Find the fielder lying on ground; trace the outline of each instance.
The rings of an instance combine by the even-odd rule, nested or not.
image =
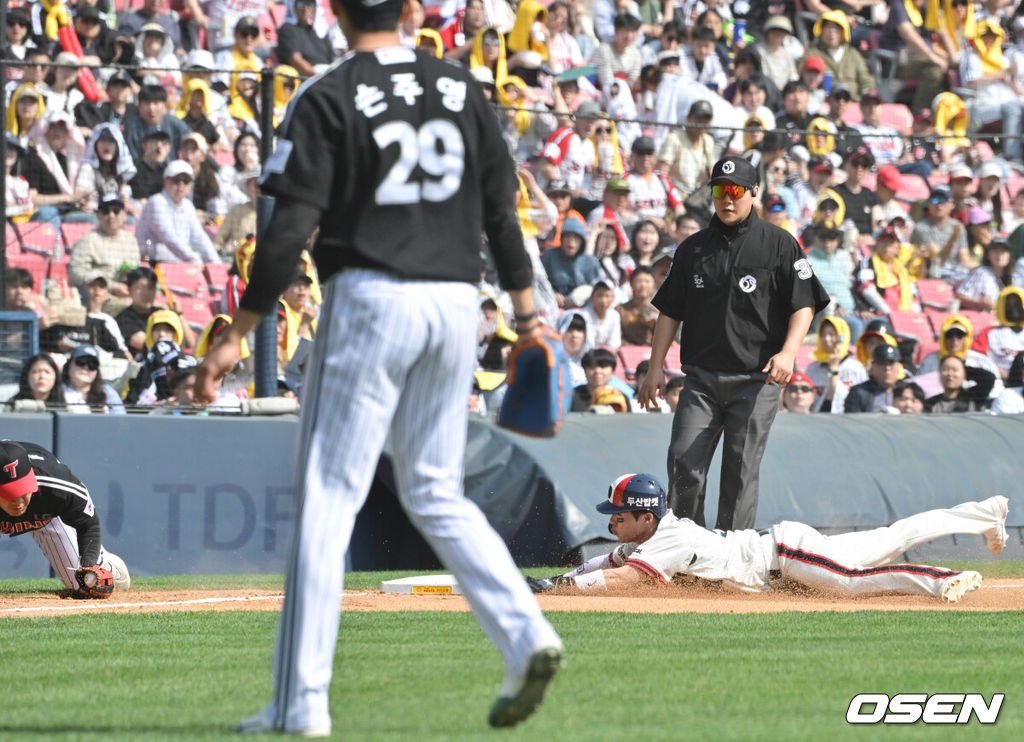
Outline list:
[[[87,488],[53,453],[32,443],[3,440],[0,444],[0,531],[13,537],[29,531],[56,574],[76,598],[108,598],[115,588],[125,590],[130,586],[130,576],[122,559],[102,548],[100,521]]]
[[[1002,495],[914,515],[879,529],[827,536],[804,524],[785,520],[765,530],[713,531],[696,525],[692,520],[678,518],[666,508],[666,493],[658,480],[647,474],[626,474],[611,484],[607,499],[596,506],[599,512],[610,515],[609,530],[622,543],[609,554],[593,558],[570,572],[554,578],[528,581],[536,593],[567,585],[584,590],[629,588],[649,578],[666,585],[678,574],[719,581],[745,591],[768,591],[773,579],[781,577],[822,591],[855,594],[887,592],[930,595],[954,603],[981,584],[981,575],[973,571],[960,572],[924,565],[889,563],[911,547],[953,534],[976,534],[984,536],[992,553],[1001,554],[1007,542],[1005,523],[1008,511],[1008,499]]]

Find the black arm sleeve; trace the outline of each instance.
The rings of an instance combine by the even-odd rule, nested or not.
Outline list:
[[[982,368],[974,367],[966,367],[966,378],[975,382],[975,385],[969,389],[961,391],[964,396],[974,401],[977,405],[987,408],[989,403],[989,396],[995,383],[995,374]]]
[[[308,237],[320,223],[321,210],[307,202],[278,197],[274,204],[270,221],[265,234],[259,242],[254,256],[250,279],[240,304],[242,308],[265,315],[270,313],[295,272],[302,249],[306,246]]]

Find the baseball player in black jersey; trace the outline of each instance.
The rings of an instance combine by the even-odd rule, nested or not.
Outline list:
[[[466,394],[474,370],[480,234],[486,232],[503,287],[510,292],[520,337],[524,343],[540,335],[531,289],[532,271],[514,209],[515,174],[493,112],[476,82],[464,69],[401,46],[397,27],[404,0],[333,0],[332,7],[352,50],[336,64],[301,87],[290,103],[274,154],[266,164],[263,191],[276,197],[272,217],[254,257],[250,281],[238,312],[198,370],[197,398],[214,401],[217,381],[237,363],[241,339],[271,310],[292,274],[308,235],[320,227],[313,255],[326,286],[321,318],[303,390],[300,450],[296,484],[298,511],[273,664],[275,691],[269,708],[240,724],[239,733],[283,732],[326,737],[332,729],[327,696],[337,640],[344,557],[358,513],[368,493],[385,438],[390,435],[400,499],[408,515],[462,587],[480,625],[505,657],[505,678],[488,718],[492,726],[513,726],[534,711],[561,662],[562,646],[515,566],[502,540],[462,490],[467,418]]]
[[[0,533],[13,537],[29,532],[50,563],[53,570],[75,597],[108,597],[114,588],[127,589],[130,585],[130,577],[123,561],[116,555],[104,550],[101,543],[101,525],[87,488],[53,453],[33,443],[4,440],[0,442]]]

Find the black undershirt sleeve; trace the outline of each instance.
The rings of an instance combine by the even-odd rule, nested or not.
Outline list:
[[[255,252],[249,282],[240,304],[242,308],[264,315],[269,314],[275,307],[278,299],[295,274],[301,252],[306,245],[309,236],[320,223],[321,209],[306,202],[278,197],[274,205],[270,222]]]

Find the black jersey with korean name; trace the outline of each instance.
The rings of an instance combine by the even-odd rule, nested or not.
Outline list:
[[[42,528],[57,516],[67,525],[76,531],[81,565],[90,566],[98,563],[101,546],[101,527],[93,502],[85,485],[53,453],[33,443],[18,441],[18,445],[25,449],[37,479],[38,491],[33,494],[25,513],[15,518],[0,509],[0,533],[13,536]]]
[[[801,308],[812,307],[816,313],[828,305],[829,297],[795,239],[786,231],[761,219],[752,210],[747,220],[728,228],[714,215],[709,227],[690,236],[677,249],[670,272],[651,302],[663,313],[682,322],[680,356],[682,364],[729,372],[760,372],[771,357],[781,350],[786,338],[791,315]]]
[[[479,282],[481,234],[486,231],[504,289],[522,289],[530,285],[532,274],[515,210],[516,181],[513,162],[502,139],[494,111],[473,79],[464,68],[400,46],[369,52],[351,52],[327,71],[302,85],[290,104],[274,154],[267,162],[263,191],[274,196],[306,202],[323,211],[314,255],[322,280],[346,267],[367,267],[383,270],[403,278]]]

